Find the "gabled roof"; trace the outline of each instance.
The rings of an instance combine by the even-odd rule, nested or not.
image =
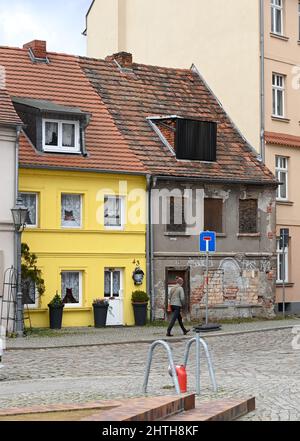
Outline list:
[[[4,89],[0,89],[0,125],[11,126],[23,125],[21,120],[17,114],[11,100],[9,93]]]
[[[234,182],[247,182],[260,183],[275,182],[275,178],[269,169],[258,160],[253,148],[245,140],[231,121],[218,101],[200,77],[198,73],[192,70],[166,68],[133,63],[131,71],[124,72],[116,62],[109,57],[106,61],[81,57],[80,65],[110,112],[119,129],[132,149],[152,174],[166,176],[193,177],[210,180],[218,180]],[[175,156],[149,122],[148,118],[151,116],[164,118],[169,115],[175,115],[185,118],[199,119],[205,121],[214,121],[218,123],[217,136],[217,161],[210,163],[195,161],[178,161]]]
[[[76,108],[85,113],[92,114],[91,119],[86,131],[86,148],[88,156],[48,153],[37,152],[26,136],[22,135],[20,141],[20,165],[24,167],[59,168],[116,172],[124,172],[144,174],[146,169],[133,150],[129,148],[128,144],[119,130],[101,98],[96,92],[86,77],[79,64],[79,57],[54,53],[46,53],[50,63],[33,63],[28,54],[28,49],[0,47],[0,65],[5,66],[7,91],[11,97],[17,97],[23,99],[48,101],[52,102],[54,106],[66,106],[72,108]]]

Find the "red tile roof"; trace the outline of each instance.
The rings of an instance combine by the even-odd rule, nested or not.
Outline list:
[[[295,136],[282,133],[270,132],[265,132],[265,140],[267,143],[288,147],[300,147],[300,138],[299,136]]]
[[[50,100],[57,104],[75,107],[92,114],[91,121],[86,131],[86,146],[88,153],[88,157],[63,154],[38,153],[25,135],[21,136],[20,145],[20,166],[52,167],[62,167],[80,169],[145,173],[145,168],[133,150],[129,148],[127,143],[115,124],[109,112],[100,97],[93,88],[80,67],[78,57],[63,54],[47,53],[50,63],[33,63],[29,57],[27,49],[0,47],[0,64],[6,68],[6,83],[9,94],[13,96],[37,99]]]
[[[82,57],[80,61],[81,66],[108,108],[118,127],[133,150],[151,172],[155,175],[197,177],[203,179],[213,179],[233,181],[255,182],[259,183],[275,181],[273,174],[257,159],[257,155],[236,129],[217,100],[196,72],[189,70],[158,67],[133,63],[132,71],[120,70],[115,62],[108,59],[104,61]],[[213,121],[218,122],[217,161],[213,163],[190,161],[179,161],[165,145],[151,127],[146,118],[152,116],[163,116],[176,115],[182,117]]]
[[[0,124],[3,125],[13,126],[22,125],[22,121],[21,120],[17,114],[12,103],[9,93],[4,89],[0,89]]]

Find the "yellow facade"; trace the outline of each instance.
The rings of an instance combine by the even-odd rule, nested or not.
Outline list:
[[[30,307],[30,315],[33,327],[49,327],[48,303],[57,292],[61,293],[61,271],[79,271],[81,275],[81,305],[65,305],[63,317],[63,327],[80,326],[94,326],[92,303],[94,299],[104,297],[104,271],[108,268],[120,269],[122,276],[122,325],[134,325],[134,319],[131,301],[131,292],[137,289],[146,290],[146,276],[142,286],[136,286],[132,278],[135,265],[134,261],[139,261],[141,267],[146,274],[146,228],[144,220],[137,223],[125,222],[123,230],[109,230],[101,222],[104,216],[103,199],[111,192],[124,199],[124,214],[145,210],[146,203],[145,199],[146,179],[142,176],[125,175],[85,172],[20,169],[20,193],[37,193],[38,205],[38,227],[28,227],[23,234],[22,241],[28,244],[31,251],[37,254],[39,267],[42,271],[46,287],[46,293],[39,298],[35,308]],[[61,221],[61,194],[81,194],[81,214],[82,224],[80,228],[63,228]],[[138,190],[139,200],[135,200],[129,193],[133,190]]]

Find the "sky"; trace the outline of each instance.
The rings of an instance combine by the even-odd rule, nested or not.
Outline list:
[[[82,36],[85,26],[85,17],[92,0],[0,0],[0,46],[6,46],[21,47],[26,43],[35,39],[47,41],[47,50],[54,52],[59,52],[80,55],[86,55],[86,37]]]

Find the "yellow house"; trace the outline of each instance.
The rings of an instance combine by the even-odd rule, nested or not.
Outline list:
[[[135,266],[135,262],[139,261],[141,268],[145,269],[145,228],[143,224],[135,225],[125,224],[126,211],[129,212],[134,203],[128,200],[128,195],[137,189],[145,190],[145,181],[144,177],[78,172],[65,172],[57,170],[42,170],[20,169],[20,187],[22,196],[30,210],[30,222],[22,238],[38,256],[38,265],[42,270],[46,286],[46,292],[40,299],[36,294],[36,300],[30,307],[30,315],[34,326],[48,326],[48,310],[47,305],[57,291],[65,297],[67,289],[71,289],[76,303],[66,303],[64,310],[63,326],[88,326],[93,324],[92,303],[95,298],[108,297],[111,305],[106,324],[117,325],[133,325],[134,320],[131,302],[131,292],[136,289],[132,276]],[[104,198],[113,200],[116,194],[120,205],[121,227],[107,226],[100,222],[102,215],[104,221]],[[67,220],[66,211],[73,214],[74,221]],[[144,284],[141,289],[147,289]]]
[[[111,305],[107,320],[107,325],[134,325],[134,320],[131,299],[132,291],[139,289],[146,290],[146,277],[141,285],[136,286],[132,276],[137,265],[146,273],[146,228],[145,223],[146,191],[146,171],[136,155],[132,152],[116,127],[112,118],[80,67],[78,57],[46,52],[46,42],[32,41],[22,49],[0,48],[0,64],[5,67],[8,91],[25,128],[19,139],[19,192],[28,210],[27,227],[21,238],[36,255],[45,281],[46,291],[40,298],[33,286],[27,302],[33,327],[49,327],[48,303],[58,291],[65,304],[63,318],[63,327],[93,325],[93,299],[107,297]]]

